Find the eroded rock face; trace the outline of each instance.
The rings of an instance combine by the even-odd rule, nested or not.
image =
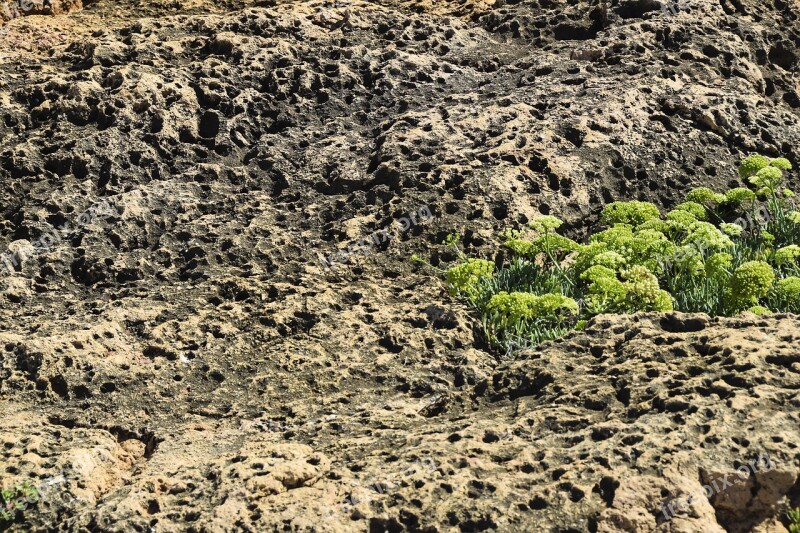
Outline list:
[[[183,2],[174,17],[159,3],[119,8],[165,15],[116,26],[91,17],[114,12],[102,1],[69,18],[32,17],[10,23],[0,80],[0,255],[14,251],[11,271],[0,274],[0,394],[3,400],[2,461],[8,476],[42,483],[44,499],[23,514],[34,529],[125,531],[314,531],[785,531],[784,511],[798,500],[798,320],[792,316],[715,319],[692,315],[599,317],[588,330],[508,361],[484,350],[474,318],[444,292],[432,273],[407,261],[414,252],[440,265],[454,257],[437,246],[448,233],[462,229],[468,253],[494,255],[498,230],[555,212],[578,237],[606,201],[644,197],[668,206],[688,187],[739,185],[733,166],[747,150],[797,158],[796,9],[786,4],[685,2],[664,11],[657,2],[427,3],[292,3],[196,17],[206,4]],[[341,256],[332,269],[319,260],[375,235],[374,244]],[[71,39],[59,24],[86,20],[85,38]],[[21,47],[12,44],[59,34],[45,45]],[[762,460],[734,484],[737,468]],[[411,217],[427,206],[432,217]]]
[[[82,0],[4,0],[0,5],[0,19],[6,21],[19,17],[37,15],[57,15],[64,14],[76,11],[82,8],[83,4]]]
[[[45,499],[32,515],[44,525],[66,504],[72,514],[69,530],[98,521],[112,529],[146,528],[155,519],[169,531],[187,520],[194,530],[262,530],[290,522],[293,528],[341,531],[368,529],[435,529],[456,526],[469,530],[722,531],[783,531],[777,517],[797,492],[799,470],[797,460],[797,377],[800,361],[795,345],[799,334],[795,317],[707,319],[640,315],[625,318],[600,316],[583,332],[488,370],[466,360],[454,373],[460,387],[443,385],[428,393],[408,392],[411,380],[392,389],[366,383],[360,388],[342,388],[325,394],[317,406],[306,397],[287,402],[271,417],[263,411],[244,419],[245,389],[229,389],[233,411],[215,416],[200,412],[163,424],[154,432],[123,432],[108,421],[87,419],[86,424],[54,418],[47,420],[28,410],[6,413],[4,463],[15,465],[20,475],[41,480],[48,491],[57,485],[59,498]],[[703,328],[675,329],[672,320],[703,321]]]

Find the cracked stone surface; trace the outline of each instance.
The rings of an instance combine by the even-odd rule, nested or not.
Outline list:
[[[433,271],[408,261],[415,253],[442,267],[455,258],[438,245],[451,231],[462,231],[467,253],[496,258],[499,231],[547,213],[558,214],[578,239],[608,201],[646,198],[668,208],[693,186],[739,186],[734,164],[749,151],[783,156],[799,164],[798,2],[684,1],[673,11],[656,1],[270,2],[97,2],[69,13],[12,17],[0,29],[0,256],[14,251],[18,265],[0,271],[0,461],[3,485],[31,479],[43,496],[7,527],[12,531],[540,531],[785,533],[787,509],[800,505],[800,323],[795,315],[716,317],[676,314],[597,317],[584,331],[509,358],[487,350],[470,310],[449,297]],[[392,236],[346,256],[331,270],[319,260],[379,234]],[[432,215],[402,223],[426,206]]]

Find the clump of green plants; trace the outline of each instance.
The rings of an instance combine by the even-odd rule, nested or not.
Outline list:
[[[791,522],[789,525],[789,533],[800,533],[800,507],[792,510],[788,512],[788,517]]]
[[[800,312],[800,214],[794,202],[794,192],[785,186],[784,173],[792,170],[790,162],[783,158],[772,159],[754,154],[744,159],[737,172],[747,185],[719,193],[705,186],[691,190],[682,202],[666,213],[650,202],[622,201],[607,204],[600,215],[600,226],[590,233],[586,242],[578,242],[558,233],[563,221],[553,216],[543,216],[530,222],[525,229],[507,229],[500,236],[508,258],[498,261],[466,257],[459,249],[457,236],[450,236],[445,243],[456,249],[457,263],[443,271],[450,293],[466,300],[480,317],[488,342],[497,348],[509,350],[509,346],[529,346],[558,337],[585,324],[591,317],[604,313],[664,312],[673,310],[729,316],[745,311],[760,315],[775,312]]]
[[[40,497],[38,489],[29,482],[25,481],[10,488],[0,491],[0,526],[5,522],[13,522],[16,518],[18,513],[23,512],[30,505],[39,501]]]

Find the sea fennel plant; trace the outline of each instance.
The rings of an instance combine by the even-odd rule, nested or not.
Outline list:
[[[582,327],[590,317],[603,313],[632,313],[640,311],[670,311],[703,312],[713,315],[732,315],[746,310],[759,314],[779,311],[800,312],[800,213],[794,202],[794,192],[785,186],[784,173],[792,170],[790,162],[783,158],[771,159],[753,154],[742,161],[737,173],[749,185],[718,193],[705,186],[689,191],[684,201],[663,214],[655,204],[638,201],[608,203],[600,214],[600,225],[582,244],[557,233],[563,222],[554,216],[543,216],[530,222],[527,230],[505,230],[500,237],[510,259],[499,262],[466,257],[459,249],[457,263],[444,272],[451,294],[465,299],[479,313],[487,341],[495,347],[529,346],[558,337],[572,329]],[[456,238],[447,242],[458,250]]]

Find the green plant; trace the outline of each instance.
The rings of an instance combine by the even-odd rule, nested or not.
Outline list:
[[[763,156],[756,154],[752,154],[743,160],[738,169],[740,178],[744,179],[748,178],[769,165],[769,159]]]
[[[772,267],[767,263],[763,261],[749,261],[739,266],[733,273],[730,284],[730,294],[734,301],[756,305],[757,301],[767,295],[775,279],[775,275]]]
[[[784,187],[783,173],[791,170],[791,164],[783,158],[772,159],[752,154],[741,163],[738,175],[754,188],[737,187],[720,194],[705,186],[691,190],[683,202],[662,216],[656,205],[638,201],[609,203],[600,213],[601,228],[591,233],[583,244],[558,233],[563,221],[553,216],[542,216],[530,222],[527,229],[502,232],[503,246],[512,254],[508,261],[467,258],[458,248],[456,236],[445,243],[456,248],[458,261],[444,274],[451,293],[466,299],[481,318],[488,341],[496,347],[529,346],[583,327],[595,314],[677,310],[729,316],[746,310],[757,314],[800,311],[800,212],[794,204],[794,193]]]
[[[742,187],[738,187],[729,190],[725,194],[725,199],[723,203],[739,206],[755,200],[756,196],[752,190]]]
[[[635,226],[643,223],[649,220],[660,218],[660,213],[658,207],[652,203],[636,201],[630,201],[626,202],[614,202],[605,206],[601,215],[601,222],[606,225],[623,224],[629,224]]]
[[[39,501],[40,497],[39,490],[29,482],[25,481],[20,484],[16,484],[11,488],[0,490],[0,521],[13,522],[16,518],[18,513],[22,512],[30,505]]]
[[[540,296],[530,293],[513,292],[509,293],[503,291],[494,295],[485,306],[484,321],[484,327],[490,337],[494,338],[501,332],[505,335],[510,335],[514,337],[523,337],[529,329],[536,330],[535,338],[537,342],[547,339],[554,338],[569,329],[568,321],[577,314],[579,310],[577,302],[560,294],[550,293]]]
[[[789,533],[800,533],[800,506],[798,508],[791,510],[787,513],[788,517],[791,522],[789,525]]]
[[[723,194],[716,193],[708,187],[702,187],[691,190],[686,196],[687,202],[694,202],[710,208],[714,207],[725,202],[727,197]]]
[[[457,265],[449,269],[446,274],[447,281],[451,294],[456,295],[464,295],[470,298],[474,298],[478,296],[480,289],[480,281],[493,275],[495,265],[490,261],[479,259],[467,259],[462,263]]]

